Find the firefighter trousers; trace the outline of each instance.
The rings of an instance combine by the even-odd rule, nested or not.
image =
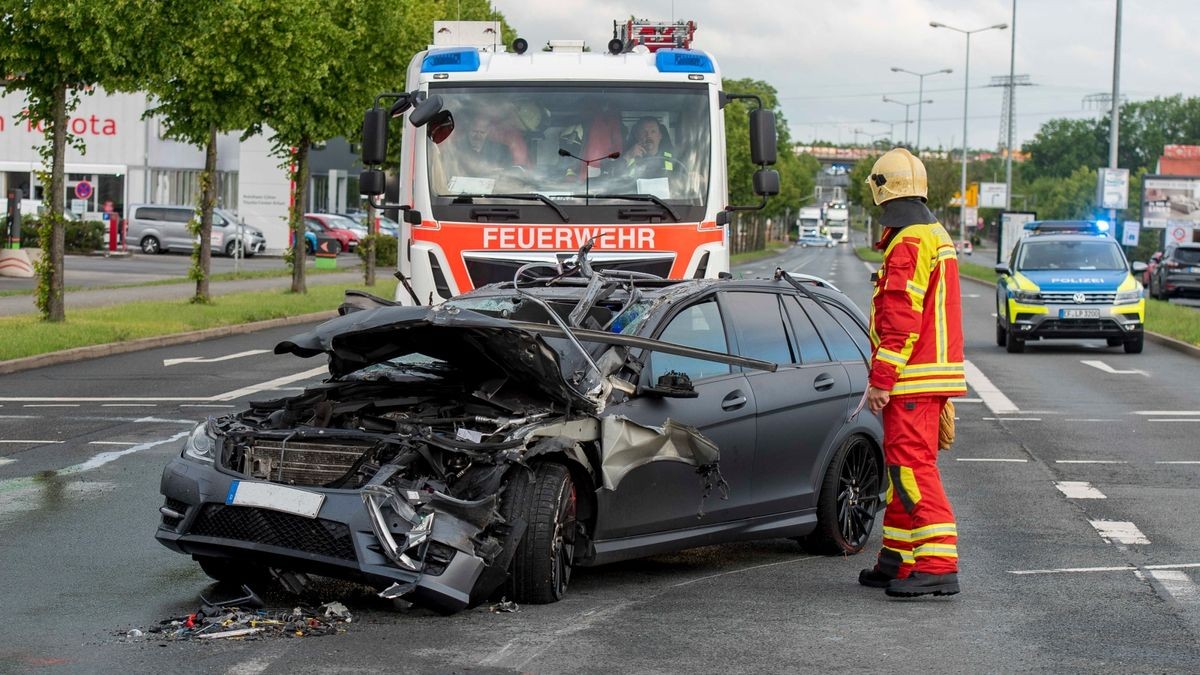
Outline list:
[[[937,466],[939,417],[947,396],[907,396],[891,399],[883,411],[884,455],[888,479],[887,501],[883,524],[883,546],[878,559],[878,570],[890,576],[906,579],[913,571],[928,574],[945,574],[957,572],[956,526],[953,513],[944,491]]]

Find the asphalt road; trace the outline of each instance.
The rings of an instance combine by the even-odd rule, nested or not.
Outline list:
[[[1194,517],[1200,464],[1200,362],[1149,342],[1140,356],[1087,341],[1030,345],[1023,355],[1009,355],[994,344],[991,291],[963,282],[971,392],[958,403],[959,441],[940,464],[959,522],[963,593],[950,599],[895,601],[855,583],[858,570],[871,564],[870,553],[848,558],[810,557],[786,539],[710,547],[577,572],[566,600],[547,606],[523,606],[518,613],[491,613],[486,606],[444,618],[419,609],[397,610],[364,590],[331,583],[312,588],[308,603],[342,599],[356,615],[343,636],[208,643],[124,639],[125,631],[193,611],[208,581],[193,562],[155,543],[160,470],[195,421],[257,398],[286,394],[318,379],[319,362],[255,353],[213,362],[164,364],[164,359],[219,358],[265,349],[302,326],[25,372],[0,378],[0,670],[112,671],[287,672],[427,671],[516,672],[1006,671],[1035,670],[1185,672],[1200,671],[1200,521]],[[777,265],[828,278],[865,307],[869,292],[867,267],[845,245],[831,250],[805,249],[744,267],[739,273],[766,274]],[[291,608],[298,600],[280,595],[271,604]]]

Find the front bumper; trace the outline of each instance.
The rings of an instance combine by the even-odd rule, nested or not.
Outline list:
[[[396,584],[409,587],[401,597],[443,613],[462,610],[480,599],[471,597],[488,566],[482,558],[438,541],[438,529],[428,537],[427,549],[422,549],[421,571],[406,570],[387,556],[371,522],[371,515],[360,490],[305,488],[325,496],[316,519],[264,508],[226,504],[234,480],[243,480],[203,464],[177,458],[169,463],[162,474],[161,491],[166,499],[155,538],[167,548],[185,554],[226,558],[258,565],[341,578],[383,588]],[[465,528],[450,515],[437,513],[450,532],[460,536]],[[405,533],[397,531],[394,536],[403,542]]]
[[[1010,300],[1009,314],[1011,318],[1010,331],[1020,339],[1054,339],[1135,338],[1144,332],[1144,300],[1123,305],[1065,304],[1025,305]],[[1080,310],[1089,311],[1095,315],[1084,318],[1071,317],[1072,313]]]

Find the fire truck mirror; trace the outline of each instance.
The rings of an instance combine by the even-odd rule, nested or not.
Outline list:
[[[421,127],[434,120],[442,110],[443,106],[443,101],[440,95],[435,94],[430,96],[418,105],[409,115],[409,120],[415,127]]]
[[[360,194],[366,196],[373,197],[385,194],[385,182],[386,180],[384,171],[377,169],[369,169],[361,172],[359,178]]]
[[[362,129],[362,163],[367,166],[383,164],[386,160],[388,133],[388,121],[387,110],[376,107],[366,111]],[[367,194],[364,190],[363,194]]]
[[[780,177],[778,171],[771,169],[760,169],[753,174],[753,189],[755,194],[764,197],[778,195],[780,191]]]
[[[751,157],[753,163],[757,165],[771,165],[775,164],[777,157],[776,125],[774,112],[770,110],[759,108],[750,111],[749,117]]]

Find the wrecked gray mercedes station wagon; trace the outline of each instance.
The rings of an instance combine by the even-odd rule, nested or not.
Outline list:
[[[833,554],[857,553],[867,541],[882,499],[880,420],[862,409],[868,349],[863,315],[845,296],[824,282],[777,273],[773,280],[664,280],[633,272],[592,270],[586,263],[566,270],[526,265],[512,283],[492,284],[433,307],[401,306],[370,296],[349,294],[340,316],[275,346],[275,353],[328,358],[330,378],[296,396],[250,403],[245,411],[209,419],[195,428],[163,475],[159,542],[193,557],[212,578],[244,582],[273,575],[290,586],[316,574],[353,580],[441,612],[454,612],[501,594],[518,601],[544,604],[563,597],[573,569],[696,546],[746,539],[793,537],[808,549]]]

